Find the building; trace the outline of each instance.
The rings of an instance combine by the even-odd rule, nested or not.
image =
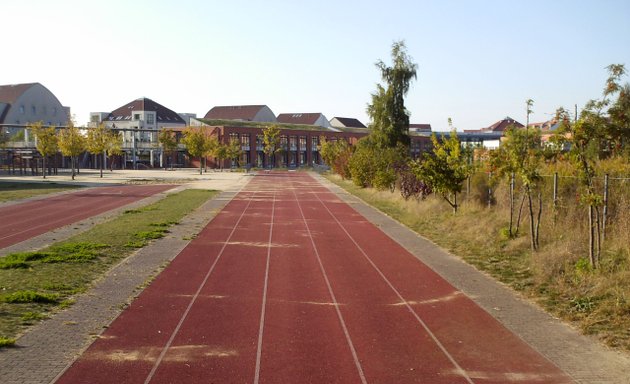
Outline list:
[[[334,117],[329,121],[331,128],[368,128],[356,118]]]
[[[240,121],[263,122],[276,122],[276,116],[268,106],[264,105],[237,105],[235,106],[216,106],[209,110],[204,117],[204,120],[227,120]]]
[[[330,128],[330,124],[327,118],[321,113],[285,113],[277,115],[277,122],[285,124],[298,124],[318,126],[326,128]]]
[[[62,105],[56,96],[40,83],[26,83],[24,84],[0,85],[0,124],[4,126],[4,133],[17,134],[17,130],[22,131],[24,126],[31,123],[41,122],[45,125],[50,126],[66,126],[70,118],[70,108]],[[24,140],[29,142],[28,132],[25,132]]]
[[[226,160],[222,165],[224,167],[247,166],[263,168],[270,167],[281,167],[294,168],[322,164],[322,160],[319,154],[319,148],[322,138],[329,140],[345,140],[354,145],[361,138],[368,134],[367,129],[360,132],[353,130],[342,131],[313,125],[302,125],[279,123],[241,122],[234,122],[234,124],[216,125],[213,120],[198,119],[198,124],[208,127],[213,135],[217,136],[220,142],[226,144],[233,140],[241,142],[242,156],[236,160]],[[280,140],[281,152],[271,156],[264,153],[263,135],[264,129],[271,125],[276,125],[280,131]],[[221,165],[214,162],[215,166]]]
[[[109,113],[97,112],[90,113],[90,125],[94,126],[103,123],[109,128],[121,131],[123,136],[123,149],[125,153],[125,163],[131,163],[134,168],[138,162],[151,166],[162,165],[163,155],[158,144],[158,132],[164,128],[182,128],[187,125],[186,121],[176,112],[148,98],[139,98],[124,105]]]
[[[411,132],[426,133],[430,133],[432,132],[432,128],[430,124],[409,124],[409,131]]]

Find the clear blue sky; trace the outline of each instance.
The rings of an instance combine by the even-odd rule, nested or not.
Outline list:
[[[418,65],[418,76],[405,101],[413,123],[430,123],[435,130],[447,130],[447,117],[451,117],[457,129],[478,129],[507,116],[525,123],[525,99],[534,99],[532,122],[548,120],[559,105],[571,109],[601,95],[606,75],[605,66],[614,63],[625,64],[630,71],[630,0],[463,1],[328,1],[264,1],[56,0],[3,0],[0,8],[3,35],[0,71],[0,84],[39,82],[50,89],[64,105],[70,106],[78,124],[86,123],[90,111],[110,111],[140,97],[146,96],[178,112],[204,114],[214,105],[267,104],[276,114],[292,112],[321,112],[328,116],[356,117],[367,124],[366,106],[380,76],[374,64],[379,58],[389,64],[391,42],[404,38],[410,55]]]

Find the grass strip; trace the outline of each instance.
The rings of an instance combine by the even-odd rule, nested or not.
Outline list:
[[[165,236],[168,232],[168,228],[176,224],[186,215],[219,192],[213,191],[192,189],[169,195],[156,203],[141,208],[127,211],[112,220],[97,225],[89,230],[37,252],[26,252],[10,254],[0,259],[0,314],[0,340],[7,340],[5,347],[13,344],[8,342],[14,340],[26,327],[39,319],[46,318],[52,312],[60,308],[64,308],[72,303],[71,296],[84,291],[97,279],[122,259],[148,244],[151,240]]]
[[[58,184],[46,182],[31,183],[11,182],[2,181],[0,184],[0,202],[4,202],[9,201],[28,198],[36,196],[48,194],[81,188],[80,186]]]

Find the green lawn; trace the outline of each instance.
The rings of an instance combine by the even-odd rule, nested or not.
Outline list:
[[[21,199],[68,190],[80,188],[79,186],[57,184],[53,183],[24,183],[18,182],[0,181],[0,203],[13,200]]]

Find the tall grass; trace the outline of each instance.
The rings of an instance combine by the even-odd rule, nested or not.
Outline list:
[[[543,174],[551,175],[557,171],[559,175],[559,198],[555,209],[552,200],[553,177],[545,177],[543,183],[543,213],[540,232],[540,250],[532,253],[529,242],[529,224],[525,206],[518,237],[512,238],[506,235],[509,219],[509,197],[508,183],[504,180],[490,180],[487,174],[480,173],[472,177],[470,191],[463,193],[463,201],[459,212],[455,216],[447,203],[435,196],[419,201],[401,199],[399,192],[379,191],[359,188],[335,176],[329,177],[332,181],[446,249],[536,301],[553,314],[573,323],[587,334],[595,334],[608,345],[630,351],[630,180],[610,180],[609,216],[600,265],[594,269],[588,262],[588,241],[587,208],[579,202],[579,188],[575,170],[565,163],[544,168]],[[630,174],[630,166],[622,162],[602,162],[600,172],[605,171],[615,178]]]

